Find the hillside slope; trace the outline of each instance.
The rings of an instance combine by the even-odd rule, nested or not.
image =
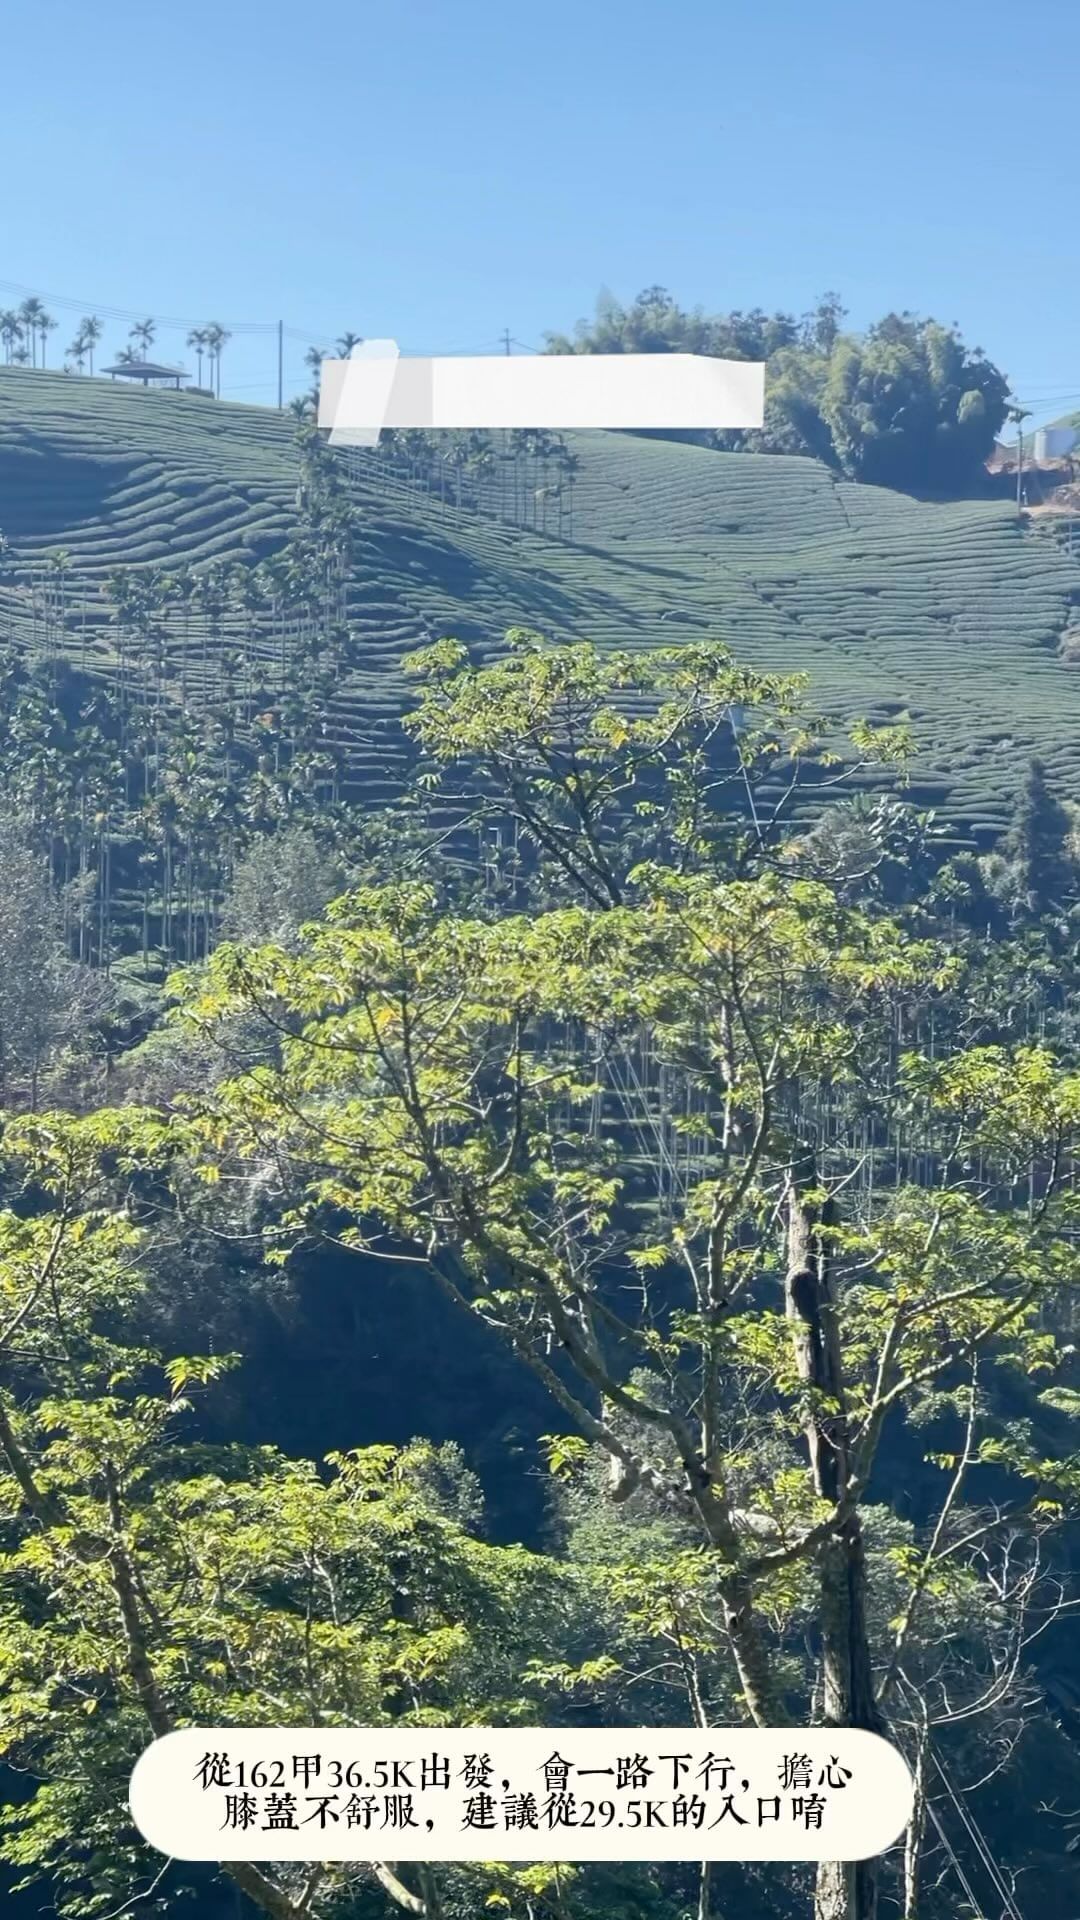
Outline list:
[[[705,632],[723,637],[752,664],[809,673],[815,703],[841,715],[910,713],[921,745],[916,790],[971,826],[1000,826],[1029,754],[1041,752],[1059,786],[1080,800],[1080,670],[1063,664],[1057,649],[1080,601],[1080,565],[1048,534],[1021,525],[1007,502],[922,503],[889,491],[846,484],[810,460],[715,453],[627,435],[578,435],[571,538],[500,524],[494,513],[460,509],[391,480],[373,455],[352,460],[361,529],[347,601],[356,664],[335,698],[334,723],[363,792],[376,800],[393,780],[403,652],[447,631],[491,648],[512,623],[633,647]],[[114,566],[158,567],[270,556],[294,528],[299,461],[288,415],[27,369],[0,369],[0,528],[9,542],[7,578],[0,584],[0,632],[29,647],[41,642],[41,599],[51,550],[67,551],[61,644],[107,678],[116,668],[102,584]]]

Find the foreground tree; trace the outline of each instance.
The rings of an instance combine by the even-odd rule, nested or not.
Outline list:
[[[587,1443],[608,1457],[612,1499],[644,1498],[688,1528],[703,1571],[702,1608],[730,1663],[729,1711],[762,1726],[809,1718],[881,1731],[917,1667],[919,1617],[970,1523],[984,1463],[1006,1473],[1009,1493],[976,1523],[987,1532],[1043,1528],[1074,1498],[1077,1473],[1007,1427],[974,1395],[973,1370],[1054,1371],[1045,1314],[1080,1279],[1070,1179],[1080,1113],[1080,1082],[1043,1051],[905,1046],[905,1023],[918,1009],[938,1009],[943,1033],[964,1029],[963,965],[883,915],[859,910],[785,860],[775,827],[804,767],[826,765],[792,683],[750,674],[718,647],[602,660],[587,648],[548,649],[526,638],[504,663],[476,672],[449,642],[419,663],[426,686],[414,727],[433,761],[467,764],[458,799],[473,820],[508,829],[493,857],[491,890],[463,911],[414,881],[355,891],[296,948],[224,949],[182,990],[186,1017],[205,1034],[257,1012],[280,1053],[218,1089],[192,1127],[212,1159],[299,1167],[305,1192],[288,1228],[423,1265],[457,1306],[497,1330],[546,1385],[571,1425],[567,1449]],[[888,1490],[874,1482],[883,1435],[905,1422],[934,1425],[935,1452],[954,1461],[955,1477],[888,1613],[872,1587],[866,1532]],[[817,1877],[817,1920],[869,1920],[877,1905],[877,1867],[826,1865]],[[792,1645],[792,1581],[814,1584],[812,1674]],[[887,1172],[889,1131],[901,1127],[918,1143],[902,1171]],[[903,743],[856,729],[865,751],[888,755]]]
[[[192,1406],[230,1363],[203,1357],[162,1359],[132,1327],[146,1312],[147,1265],[153,1251],[147,1191],[169,1156],[168,1135],[156,1118],[131,1111],[76,1121],[56,1114],[8,1128],[1,1174],[16,1208],[0,1212],[0,1341],[6,1385],[0,1386],[0,1758],[33,1779],[33,1793],[0,1821],[0,1857],[24,1870],[26,1885],[48,1876],[57,1914],[85,1917],[153,1901],[153,1911],[189,1910],[194,1876],[146,1850],[125,1812],[129,1772],[147,1743],[184,1724],[405,1725],[543,1718],[538,1685],[521,1674],[574,1654],[599,1603],[585,1578],[523,1549],[491,1547],[476,1536],[476,1488],[451,1449],[375,1447],[331,1458],[322,1469],[263,1448],[200,1445]],[[435,1911],[430,1868],[299,1866],[277,1870],[238,1859],[219,1869],[270,1920],[321,1920],[368,1886],[405,1912]],[[492,1889],[492,1874],[466,1869],[456,1875],[465,1901],[481,1905]],[[308,1811],[296,1795],[296,1825]]]

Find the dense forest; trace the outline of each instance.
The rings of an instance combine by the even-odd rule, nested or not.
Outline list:
[[[379,806],[361,805],[332,700],[355,648],[347,598],[353,547],[363,535],[344,465],[299,410],[295,527],[256,563],[114,568],[104,585],[116,669],[105,679],[74,620],[71,556],[60,549],[21,591],[33,598],[32,645],[14,621],[0,676],[0,1742],[10,1791],[0,1844],[18,1914],[932,1920],[960,1914],[1067,1917],[1080,1845],[1080,1677],[1071,1622],[1076,1600],[1080,815],[1034,759],[991,846],[913,795],[910,727],[823,712],[805,677],[745,660],[736,633],[595,647],[514,627],[497,648],[434,640],[405,661],[409,691]],[[860,1726],[893,1739],[917,1783],[905,1839],[880,1862],[806,1867],[332,1867],[165,1863],[143,1846],[126,1813],[127,1779],[140,1750],[182,1724]],[[539,469],[572,451],[519,445],[502,464],[502,484],[553,537],[570,537],[566,502],[538,521]],[[776,341],[829,362],[823,393],[859,380],[834,339]],[[869,345],[934,357],[927,322]],[[838,465],[842,420],[822,399]]]

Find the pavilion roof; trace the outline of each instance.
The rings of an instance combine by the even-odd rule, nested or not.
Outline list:
[[[101,369],[102,373],[121,377],[144,378],[188,378],[187,370],[180,367],[165,365],[148,361],[134,360],[136,361],[120,361],[111,366]]]

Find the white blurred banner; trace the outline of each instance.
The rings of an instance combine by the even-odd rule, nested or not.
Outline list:
[[[562,355],[401,358],[393,340],[371,340],[356,347],[349,359],[324,359],[321,365],[318,422],[334,445],[374,446],[382,429],[483,430],[536,428],[555,431],[601,429],[719,430],[760,428],[763,422],[764,364],[686,354]]]

